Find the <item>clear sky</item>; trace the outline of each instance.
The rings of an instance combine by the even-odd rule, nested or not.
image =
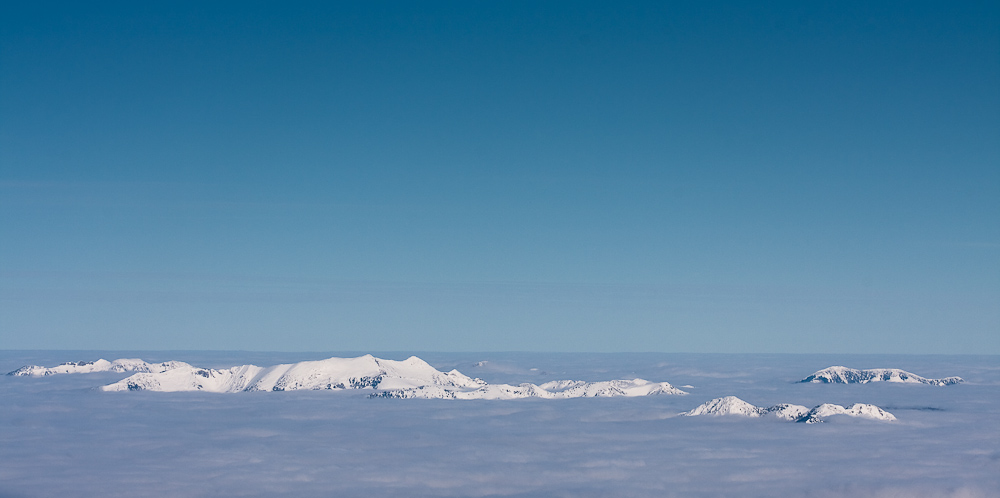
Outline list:
[[[108,2],[6,4],[0,17],[0,348],[103,349],[683,351],[714,352],[1000,353],[1000,5],[995,2],[605,2],[301,2]]]

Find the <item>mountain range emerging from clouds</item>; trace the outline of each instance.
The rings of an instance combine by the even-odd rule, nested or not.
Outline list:
[[[47,367],[32,365],[22,367],[7,374],[13,376],[31,376],[36,377],[60,374],[107,372],[135,372],[160,373],[182,367],[191,367],[187,363],[176,361],[171,361],[160,363],[148,363],[140,359],[119,359],[112,361],[100,359],[93,361],[66,362],[54,367]]]
[[[528,398],[629,397],[656,395],[683,395],[688,393],[665,382],[653,382],[638,378],[590,382],[575,380],[559,380],[536,384],[490,384],[478,378],[469,377],[456,370],[441,372],[414,355],[403,361],[380,359],[369,354],[353,358],[332,358],[262,367],[248,364],[222,369],[201,368],[179,361],[148,363],[140,359],[128,359],[67,362],[54,367],[24,366],[7,375],[39,377],[60,374],[106,372],[134,372],[130,377],[98,388],[104,391],[151,391],[170,392],[199,391],[223,393],[272,391],[371,389],[370,397],[444,399],[489,399],[494,400]],[[896,420],[894,415],[874,405],[858,403],[846,407],[833,404],[822,404],[810,409],[802,405],[782,404],[766,407],[755,406],[734,396],[713,399],[683,414],[688,416],[709,415],[737,415],[747,417],[773,417],[794,422],[817,423],[834,414],[888,421]],[[964,382],[960,377],[929,379],[898,369],[857,370],[841,366],[832,366],[814,373],[801,381],[805,383],[865,383],[874,382],[917,383],[940,386]]]
[[[0,397],[6,402],[0,413],[0,496],[165,496],[239,495],[436,496],[522,495],[527,496],[806,496],[995,496],[999,477],[995,474],[1000,434],[1000,357],[899,356],[519,353],[445,353],[365,355],[251,352],[0,352]],[[843,384],[800,382],[809,374],[829,365],[902,367],[882,380]],[[935,380],[959,373],[966,383],[944,387],[916,381],[910,371]],[[816,372],[841,371],[844,383],[865,380],[851,369],[833,367]],[[388,464],[392,472],[367,473]]]
[[[836,415],[844,415],[884,421],[896,421],[896,416],[872,404],[856,403],[847,407],[839,405],[826,403],[817,406],[811,409],[801,405],[787,404],[780,404],[768,407],[761,407],[753,405],[735,396],[727,396],[709,401],[690,411],[681,413],[687,416],[714,415],[714,416],[731,415],[747,417],[762,417],[769,416],[784,420],[811,424],[823,422],[825,418]]]
[[[103,360],[65,363],[55,367],[27,366],[9,373],[16,376],[45,376],[60,373],[86,373],[106,371],[136,373],[120,381],[99,388],[104,391],[133,391],[140,390],[170,392],[187,391],[200,391],[226,393],[264,391],[374,389],[373,397],[453,399],[494,399],[638,396],[666,394],[679,395],[687,393],[665,382],[652,382],[642,379],[589,382],[570,380],[551,381],[540,385],[524,383],[515,386],[506,384],[489,384],[477,378],[471,378],[456,370],[441,372],[416,356],[400,361],[381,359],[368,354],[357,358],[332,358],[266,367],[244,365],[223,369],[200,368],[178,361],[150,364],[138,359]]]
[[[965,381],[960,377],[948,377],[940,379],[928,379],[900,369],[870,369],[862,370],[849,368],[842,366],[832,366],[814,373],[800,381],[804,383],[826,383],[863,384],[873,382],[918,383],[939,386],[954,385]]]
[[[533,397],[553,399],[559,398],[596,397],[609,397],[624,396],[629,397],[664,394],[671,395],[682,395],[687,393],[665,382],[652,382],[639,378],[628,380],[617,380],[590,382],[567,380],[552,381],[539,385],[524,383],[515,386],[507,384],[484,384],[475,390],[462,390],[433,385],[402,389],[385,390],[371,395],[375,397],[402,398],[451,399],[513,399]]]

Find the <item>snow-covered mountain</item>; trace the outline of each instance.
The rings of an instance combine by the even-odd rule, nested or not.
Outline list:
[[[886,421],[895,421],[897,417],[877,406],[870,404],[856,403],[848,407],[832,404],[822,404],[812,409],[803,417],[799,421],[807,423],[813,423],[822,422],[824,418],[834,415],[844,415]]]
[[[437,370],[419,358],[414,356],[402,361],[380,359],[369,354],[355,358],[334,358],[265,367],[245,365],[224,369],[209,369],[194,367],[189,365],[157,373],[138,373],[120,381],[100,388],[105,391],[143,390],[160,391],[197,391],[220,392],[307,390],[372,388],[383,389],[404,389],[425,386],[438,386],[454,389],[476,389],[486,384],[482,381],[465,376],[456,370],[444,373]]]
[[[147,390],[168,392],[181,391],[200,391],[224,393],[254,391],[373,389],[372,397],[462,399],[511,399],[532,397],[547,398],[638,396],[661,394],[687,394],[665,382],[655,383],[641,379],[588,382],[570,380],[554,381],[540,385],[526,384],[515,386],[504,384],[491,385],[477,378],[471,378],[456,370],[441,372],[414,355],[403,361],[387,360],[365,355],[357,358],[334,358],[265,367],[244,365],[223,369],[200,368],[178,361],[151,364],[137,359],[103,360],[65,363],[55,367],[26,366],[8,374],[20,376],[40,376],[69,373],[116,372],[137,372],[123,380],[101,387],[105,391]]]
[[[176,361],[171,361],[160,363],[148,363],[140,359],[119,359],[112,361],[99,359],[94,361],[67,362],[54,367],[47,367],[31,365],[22,367],[7,374],[13,376],[45,376],[58,374],[106,372],[133,372],[160,373],[183,367],[191,367],[187,363]]]
[[[473,389],[458,389],[439,386],[426,386],[414,388],[386,390],[373,394],[372,397],[445,399],[513,399],[534,397],[551,399],[560,398],[595,397],[608,397],[623,396],[630,397],[665,394],[672,395],[688,394],[666,382],[656,383],[641,379],[591,382],[575,381],[554,381],[538,385],[526,383],[515,386],[504,384],[489,384]]]
[[[734,415],[748,417],[756,417],[771,416],[784,420],[807,423],[822,423],[824,418],[834,415],[845,415],[887,421],[896,421],[895,416],[888,412],[874,405],[857,403],[848,407],[832,404],[822,404],[811,409],[801,405],[785,404],[780,404],[769,407],[760,407],[753,405],[734,396],[714,399],[703,404],[690,411],[681,413],[687,416],[712,415],[716,416],[727,415]]]
[[[941,386],[961,383],[965,381],[960,377],[950,377],[939,379],[929,379],[898,369],[872,369],[862,370],[849,368],[842,366],[832,366],[816,372],[800,381],[804,383],[857,383],[861,384],[873,382],[918,383]]]
[[[704,415],[736,415],[750,417],[760,417],[766,415],[772,415],[782,419],[791,420],[797,420],[809,412],[809,409],[802,405],[781,404],[770,407],[759,407],[751,404],[735,396],[727,396],[722,398],[713,399],[684,414],[689,416]]]

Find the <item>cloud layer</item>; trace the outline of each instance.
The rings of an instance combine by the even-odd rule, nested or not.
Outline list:
[[[772,496],[777,493],[799,496],[926,496],[991,497],[1000,485],[1000,372],[996,357],[844,357],[785,355],[640,355],[420,354],[438,371],[456,368],[492,383],[544,383],[560,378],[595,380],[638,376],[694,385],[689,396],[551,400],[471,401],[369,399],[363,391],[302,391],[269,393],[107,393],[91,389],[127,376],[112,372],[32,378],[0,376],[0,394],[5,401],[0,423],[0,496],[110,495],[153,496],[271,496],[276,495],[407,496]],[[897,423],[833,417],[827,423],[809,426],[762,418],[673,416],[731,392],[765,406],[791,400],[808,406],[862,402],[882,406],[896,415]],[[835,363],[896,366],[930,375],[962,374],[967,383],[943,389],[908,384],[822,385],[796,382],[807,373]],[[275,364],[309,359],[306,355],[247,353],[137,353],[152,362],[174,359],[214,368],[245,363]],[[83,357],[80,352],[54,353],[0,352],[0,366],[6,372],[25,364],[51,365]],[[403,360],[409,355],[379,355]]]

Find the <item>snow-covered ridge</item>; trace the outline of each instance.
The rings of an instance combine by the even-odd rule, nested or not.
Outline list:
[[[94,361],[67,362],[54,367],[47,367],[31,365],[22,367],[7,374],[13,376],[31,376],[38,377],[59,374],[107,372],[135,372],[160,373],[170,370],[183,367],[191,367],[187,363],[176,361],[171,361],[159,363],[148,363],[140,359],[119,359],[112,361],[99,359]]]
[[[771,416],[784,420],[806,423],[821,423],[824,418],[834,415],[844,415],[886,421],[895,421],[897,417],[873,404],[856,403],[848,407],[832,404],[822,404],[810,409],[802,405],[780,404],[768,407],[760,407],[753,405],[734,396],[727,396],[709,401],[690,411],[681,413],[687,416],[712,415],[716,416],[727,415],[734,415],[748,417],[756,417]]]
[[[197,391],[218,392],[365,389],[404,389],[431,385],[457,389],[461,388],[472,389],[482,386],[485,382],[465,376],[456,370],[445,373],[437,370],[419,358],[414,356],[402,361],[380,359],[369,354],[355,358],[336,358],[262,367],[254,365],[244,365],[223,369],[208,369],[188,366],[157,373],[138,373],[120,381],[100,388],[105,391],[143,390],[160,391]]]
[[[630,397],[665,394],[670,395],[682,395],[687,393],[665,382],[656,383],[641,379],[591,382],[575,381],[554,381],[538,385],[526,383],[515,386],[504,384],[486,384],[475,389],[456,389],[438,386],[424,386],[415,388],[387,390],[372,394],[372,397],[442,399],[513,399],[534,397],[551,399],[560,398],[595,397],[608,397],[623,396]]]
[[[122,380],[102,387],[104,391],[144,390],[169,392],[184,391],[200,391],[224,393],[258,391],[373,389],[372,397],[460,399],[509,399],[533,397],[550,398],[637,396],[664,394],[687,394],[665,382],[655,383],[641,379],[588,382],[569,380],[552,381],[541,385],[525,384],[514,386],[503,384],[491,385],[477,378],[471,378],[456,370],[441,372],[414,355],[403,361],[387,360],[366,355],[356,358],[334,358],[265,367],[244,365],[223,369],[199,368],[183,362],[168,362],[151,365],[140,360],[126,360],[68,363],[52,368],[32,366],[19,369],[10,375],[49,375],[57,373],[83,373],[105,371],[138,372]]]
[[[799,382],[808,383],[857,383],[861,384],[873,382],[918,383],[939,386],[951,385],[965,382],[961,377],[950,377],[939,379],[928,379],[909,372],[898,369],[872,369],[862,370],[849,368],[842,366],[833,366],[818,371]]]

